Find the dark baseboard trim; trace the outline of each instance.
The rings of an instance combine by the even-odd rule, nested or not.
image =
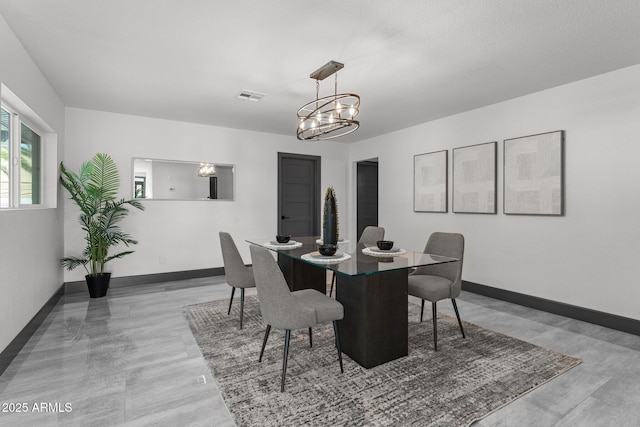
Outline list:
[[[4,372],[38,328],[39,328],[60,299],[64,294],[64,285],[62,285],[49,299],[22,330],[18,334],[0,354],[0,376]]]
[[[463,281],[462,286],[463,290],[512,303],[559,315],[591,323],[640,336],[640,320],[633,319],[577,306],[546,299],[475,283],[466,281]]]
[[[185,280],[206,277],[224,275],[224,267],[218,267],[212,268],[193,270],[151,274],[131,276],[117,277],[111,278],[109,287],[116,288],[135,285],[140,285],[172,281]],[[85,281],[76,281],[72,282],[65,282],[65,293],[87,292],[87,286]]]

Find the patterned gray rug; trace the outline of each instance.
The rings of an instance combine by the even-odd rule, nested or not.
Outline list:
[[[438,320],[439,352],[433,352],[431,320],[419,323],[419,306],[409,303],[409,356],[366,370],[344,354],[344,374],[340,373],[330,325],[314,329],[313,348],[309,348],[308,333],[304,330],[292,332],[285,392],[280,392],[284,331],[272,330],[262,363],[257,363],[264,332],[256,296],[246,298],[243,331],[238,330],[239,304],[234,304],[231,315],[227,316],[228,300],[201,303],[183,308],[193,333],[229,408],[238,426],[384,426],[388,425],[463,426],[486,415],[580,363],[579,359],[566,356],[468,323],[464,324],[467,339],[462,339],[456,319],[440,314]]]

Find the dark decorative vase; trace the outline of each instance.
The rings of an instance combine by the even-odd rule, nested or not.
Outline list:
[[[333,244],[324,244],[319,246],[319,253],[323,256],[332,256],[336,253],[337,249],[337,245]]]
[[[326,192],[325,199],[323,217],[323,242],[325,245],[330,244],[337,245],[339,233],[338,224],[338,216],[337,203],[334,190],[332,187],[328,187]]]
[[[110,277],[111,273],[103,273],[102,275],[94,276],[86,275],[85,277],[90,296],[92,298],[97,298],[104,297],[107,293],[109,287]]]

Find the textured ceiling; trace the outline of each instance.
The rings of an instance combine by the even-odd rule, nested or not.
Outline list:
[[[360,129],[342,140],[356,141],[639,63],[640,59],[640,0],[416,0],[397,2],[386,0],[363,0],[310,2],[301,0],[248,1],[173,0],[0,0],[0,12],[67,106],[290,135],[295,138],[296,110],[315,96],[315,84],[308,75],[331,59],[346,64],[339,74],[339,91],[361,95]],[[260,103],[235,99],[241,88],[268,94]],[[333,78],[321,82],[321,95],[333,92]]]

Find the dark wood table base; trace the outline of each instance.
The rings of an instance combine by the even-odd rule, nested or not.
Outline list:
[[[344,319],[338,322],[342,352],[366,368],[371,368],[408,355],[408,272],[402,269],[379,272],[375,274],[352,276],[337,273],[336,298],[344,307]],[[291,290],[314,289],[326,294],[326,269],[279,254],[278,263]]]
[[[370,275],[350,276],[338,274],[336,299],[344,305],[344,320],[338,322],[342,351],[365,368],[371,368],[408,355],[408,274],[406,270],[393,270]]]
[[[327,270],[305,262],[297,260],[282,254],[278,254],[278,264],[291,291],[306,289],[314,289],[326,295]]]

